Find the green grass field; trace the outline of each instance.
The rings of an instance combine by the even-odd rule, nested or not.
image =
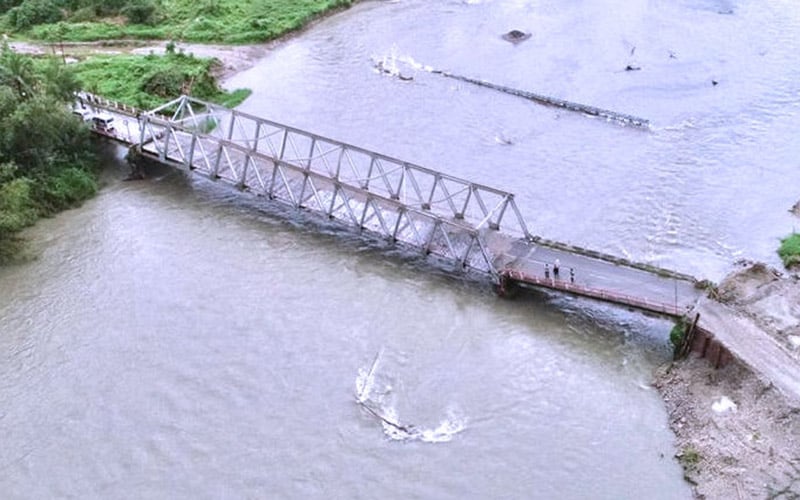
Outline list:
[[[250,95],[250,91],[242,89],[230,92],[220,89],[212,75],[214,60],[195,57],[178,53],[161,56],[150,55],[146,56],[132,55],[94,56],[75,65],[76,76],[82,88],[107,98],[144,109],[151,109],[182,94],[187,94],[228,107],[235,107]]]
[[[130,38],[135,39],[155,39],[238,44],[267,41],[301,28],[321,14],[334,9],[350,6],[354,0],[134,0],[122,3],[140,5],[144,3],[152,7],[152,13],[132,15],[125,7],[111,15],[95,15],[96,10],[83,8],[72,11],[61,8],[61,22],[52,22],[52,16],[43,24],[35,23],[28,25],[29,21],[15,13],[5,15],[5,27],[19,36],[51,41],[86,41]],[[45,2],[58,0],[25,0],[25,2]]]

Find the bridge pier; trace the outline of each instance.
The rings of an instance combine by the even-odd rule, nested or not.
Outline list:
[[[128,148],[128,151],[125,157],[126,162],[131,170],[126,180],[143,180],[145,177],[145,160],[142,156],[136,145],[133,145]]]
[[[501,273],[498,277],[498,282],[493,285],[493,291],[500,297],[510,299],[517,297],[521,291],[519,284],[506,273]]]

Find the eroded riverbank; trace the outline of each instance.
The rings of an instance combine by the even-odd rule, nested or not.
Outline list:
[[[738,360],[719,370],[713,368],[706,360],[690,355],[689,359],[667,365],[658,371],[655,384],[664,399],[670,418],[670,426],[677,436],[678,458],[684,467],[686,476],[698,498],[797,498],[800,494],[800,402],[796,393],[783,391],[763,374],[776,369],[795,378],[800,377],[800,280],[797,275],[784,275],[761,264],[748,264],[725,279],[717,290],[717,297],[736,312],[750,318],[759,328],[752,340],[757,343],[775,343],[788,354],[780,366],[769,366],[769,370],[761,370],[762,366],[745,366]],[[762,359],[763,364],[779,363],[778,359]]]
[[[773,387],[736,362],[722,369],[713,369],[705,359],[691,358],[665,367],[657,373],[656,385],[664,400],[669,416],[670,426],[676,436],[679,462],[684,466],[686,479],[692,484],[696,498],[719,499],[742,498],[796,498],[800,493],[800,465],[797,452],[800,447],[800,408]]]

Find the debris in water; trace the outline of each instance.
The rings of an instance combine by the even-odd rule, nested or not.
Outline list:
[[[515,44],[521,42],[530,38],[532,33],[526,33],[515,29],[508,32],[502,35],[502,38],[505,40]]]
[[[419,428],[414,425],[401,423],[393,406],[383,400],[391,393],[391,386],[387,385],[376,392],[377,369],[382,357],[383,349],[376,354],[369,371],[360,368],[356,383],[356,402],[365,412],[380,421],[384,432],[390,439],[399,441],[416,440],[433,443],[450,441],[454,435],[465,429],[465,421],[448,410],[448,418],[440,422],[437,427],[429,429]]]

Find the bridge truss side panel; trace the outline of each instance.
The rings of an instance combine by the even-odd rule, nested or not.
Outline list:
[[[342,156],[342,149],[330,154],[318,148],[329,148],[329,143],[307,135],[302,137],[311,141],[303,143],[292,136],[292,131],[272,135],[281,137],[277,152],[286,151],[282,160],[259,150],[259,145],[272,153],[270,140],[265,136],[250,141],[250,145],[201,133],[196,129],[188,129],[178,122],[163,123],[157,118],[145,117],[145,126],[163,132],[155,135],[159,138],[144,146],[142,152],[168,162],[261,196],[265,196],[296,208],[309,210],[363,231],[367,231],[395,243],[415,249],[423,254],[436,256],[460,269],[468,268],[493,275],[495,271],[486,246],[482,240],[481,229],[469,226],[461,219],[439,215],[432,211],[405,203],[397,197],[386,196],[387,191],[366,189],[337,178],[336,170],[341,165],[330,161],[326,165],[322,158]],[[323,151],[323,156],[300,158],[292,157],[299,144],[308,145],[308,153]],[[235,121],[229,121],[228,132],[239,128]],[[269,127],[256,125],[267,132]]]
[[[468,181],[417,165],[282,124],[184,96],[170,106],[177,109],[172,122],[186,132],[195,131],[216,140],[231,143],[253,152],[300,167],[400,202],[411,208],[430,211],[440,216],[465,221],[477,229],[485,227],[526,238],[531,236],[511,193]]]

